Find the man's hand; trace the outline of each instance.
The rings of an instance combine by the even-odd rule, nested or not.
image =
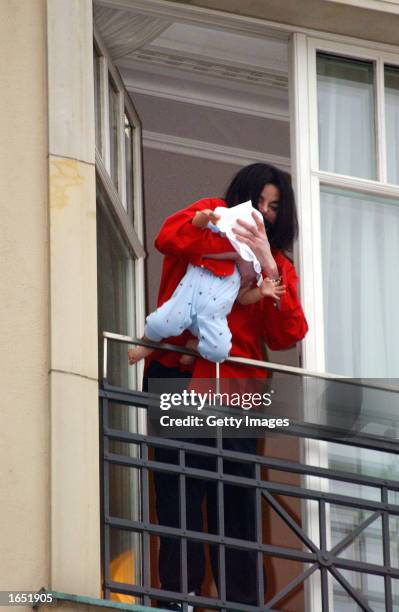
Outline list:
[[[191,223],[196,227],[202,229],[206,228],[209,222],[210,222],[216,225],[218,220],[220,219],[220,216],[215,214],[213,210],[209,209],[205,209],[201,211],[197,211]]]
[[[237,222],[240,227],[237,229],[233,227],[233,231],[237,239],[241,242],[248,245],[254,253],[259,261],[263,271],[271,278],[277,278],[279,275],[277,266],[271,252],[271,248],[267,237],[263,221],[255,213],[251,213],[256,224],[252,225],[242,220],[238,219]]]

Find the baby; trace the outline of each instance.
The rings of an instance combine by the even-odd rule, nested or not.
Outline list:
[[[246,247],[256,264],[242,259],[238,252],[223,253],[215,255],[204,255],[205,258],[235,260],[234,273],[228,276],[217,276],[205,268],[189,264],[186,272],[170,299],[147,317],[143,340],[159,342],[166,338],[180,335],[185,330],[189,330],[195,338],[188,341],[185,347],[197,350],[202,357],[213,362],[223,362],[228,356],[231,349],[231,333],[228,326],[227,318],[236,300],[243,305],[253,304],[268,296],[278,301],[286,288],[280,284],[279,280],[263,279],[258,271],[258,286],[253,287],[256,276],[255,267],[260,270],[259,263],[251,250]],[[206,209],[197,212],[192,221],[193,225],[200,229],[208,228],[214,231],[220,231],[217,226],[220,216],[214,211]],[[132,365],[155,350],[144,346],[138,346],[128,350],[129,365]],[[195,358],[188,355],[181,358],[180,363],[190,364]],[[225,208],[219,212],[224,213]],[[237,248],[233,241],[233,247]]]

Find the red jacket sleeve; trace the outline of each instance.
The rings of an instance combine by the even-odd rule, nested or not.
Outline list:
[[[188,259],[195,257],[200,257],[205,254],[216,254],[230,252],[234,252],[234,248],[228,239],[223,237],[209,229],[204,229],[196,228],[191,222],[197,211],[205,209],[210,209],[214,210],[217,206],[225,206],[224,201],[218,198],[206,198],[198,201],[186,208],[168,217],[162,226],[158,235],[155,240],[155,246],[162,254],[178,256]]]
[[[279,252],[273,254],[276,260],[283,283],[286,287],[286,293],[282,296],[280,305],[276,308],[274,300],[266,298],[261,302],[263,313],[263,333],[265,341],[268,347],[273,350],[281,350],[289,348],[302,339],[308,330],[308,327],[302,307],[299,300],[297,287],[298,281],[295,269],[289,260]]]

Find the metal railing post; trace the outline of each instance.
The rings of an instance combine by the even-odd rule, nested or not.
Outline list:
[[[103,337],[103,380],[107,380],[108,359],[108,337],[104,332]]]

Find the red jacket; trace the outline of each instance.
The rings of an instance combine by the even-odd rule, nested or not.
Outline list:
[[[274,301],[267,297],[254,304],[243,306],[236,302],[228,318],[228,322],[232,335],[232,346],[231,355],[263,360],[262,341],[273,350],[287,349],[303,338],[309,329],[297,293],[297,276],[294,267],[281,251],[273,250],[273,255],[287,290],[281,299],[280,307],[276,309]],[[235,251],[229,240],[210,230],[196,228],[191,222],[197,210],[214,209],[218,206],[226,206],[225,202],[219,198],[204,198],[166,219],[155,241],[155,246],[165,256],[163,266],[158,299],[158,307],[170,298],[185,272],[189,263],[196,265],[203,266],[219,276],[232,275],[234,263],[228,260],[203,259],[203,255]],[[221,377],[265,377],[265,371],[257,368],[225,363],[221,365]],[[193,378],[212,378],[215,374],[215,364],[198,357],[193,367]],[[169,367],[177,367],[180,357],[177,353],[154,351],[146,363],[154,359]],[[185,344],[189,335],[187,331],[178,337],[164,339],[163,341],[181,346]]]

